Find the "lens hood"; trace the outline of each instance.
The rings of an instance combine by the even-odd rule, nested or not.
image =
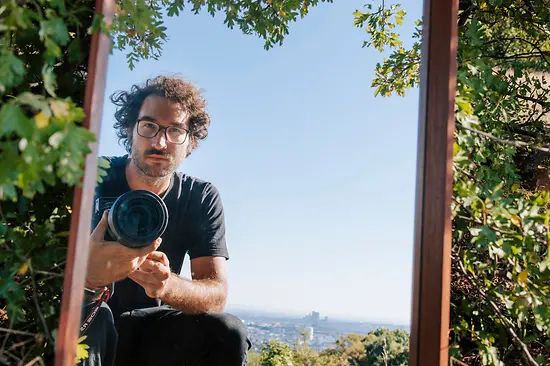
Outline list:
[[[118,197],[111,206],[108,217],[108,230],[110,235],[121,244],[131,248],[140,248],[148,245],[162,235],[167,228],[169,219],[168,210],[163,200],[155,193],[145,190],[131,190]]]

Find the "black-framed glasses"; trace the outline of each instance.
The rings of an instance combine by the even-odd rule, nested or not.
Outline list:
[[[167,141],[173,144],[182,144],[186,141],[189,131],[185,129],[180,127],[170,126],[164,127],[155,122],[148,120],[143,119],[137,121],[137,132],[139,136],[150,139],[155,137],[161,130],[165,130],[165,137]]]

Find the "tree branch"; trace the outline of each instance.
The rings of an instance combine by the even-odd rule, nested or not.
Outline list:
[[[452,366],[452,363],[455,362],[463,366],[468,366],[467,364],[451,356],[450,358],[451,362],[451,366]]]
[[[33,302],[35,306],[39,317],[45,332],[46,336],[50,342],[54,343],[54,341],[52,337],[48,327],[41,311],[36,288],[37,288],[36,282],[34,278],[34,273],[32,267],[32,265],[29,265],[29,270],[32,281],[32,287],[33,297],[32,295]]]
[[[550,52],[539,53],[541,52],[531,52],[529,53],[523,53],[512,55],[507,56],[491,55],[482,55],[482,57],[484,57],[494,59],[508,60],[513,59],[524,59],[535,58],[541,56],[543,56],[546,63],[547,62],[548,64],[548,60],[544,57],[546,56],[550,56]]]
[[[545,62],[550,65],[550,62],[546,57],[550,55],[548,51],[544,51],[544,50],[540,48],[540,46],[535,43],[520,37],[512,37],[510,38],[501,38],[497,40],[498,42],[503,41],[509,41],[511,42],[507,45],[510,46],[514,41],[518,41],[526,43],[530,45],[535,49],[536,49]],[[537,55],[535,54],[529,53],[523,53],[525,54],[520,54],[513,56],[509,56],[515,59],[518,55],[521,59],[522,58],[527,55]]]
[[[520,95],[521,94],[516,94],[516,96],[517,98],[536,103],[544,107],[548,107],[549,103],[540,99],[532,97]]]
[[[36,364],[39,364],[41,366],[45,366],[45,365],[41,357],[40,356],[36,356],[35,358],[28,362],[25,366],[32,366]]]
[[[23,331],[20,331],[12,329],[0,327],[0,332],[3,332],[11,334],[24,335],[31,336],[35,337],[39,335],[39,334],[32,333]]]
[[[499,143],[512,146],[523,148],[527,148],[548,153],[550,153],[550,149],[537,146],[520,141],[512,140],[506,140],[498,138],[495,136],[488,133],[471,128],[463,125],[456,121],[456,126],[461,129],[467,130],[476,134],[484,137]]]
[[[518,134],[521,135],[530,137],[535,139],[539,136],[536,133],[528,131],[526,131],[518,127],[517,127],[513,129],[513,132]]]
[[[481,295],[486,299],[502,322],[506,331],[512,339],[513,342],[516,346],[522,353],[522,357],[527,364],[533,366],[538,366],[538,364],[530,353],[528,348],[519,337],[516,333],[513,328],[513,324],[503,315],[499,308],[488,296],[482,289],[480,284],[477,281],[474,276],[469,274],[466,270],[460,258],[457,258],[457,261],[461,270],[466,277],[472,284],[473,286],[478,292]]]
[[[516,232],[508,231],[497,228],[490,226],[483,222],[478,219],[472,210],[468,207],[464,205],[454,198],[453,199],[453,200],[456,204],[464,209],[470,216],[471,217],[466,217],[461,215],[457,215],[458,218],[469,221],[473,222],[479,225],[484,225],[488,227],[490,229],[496,232],[498,232],[505,235],[517,235],[518,233]]]

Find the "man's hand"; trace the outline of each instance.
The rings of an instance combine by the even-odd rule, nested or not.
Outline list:
[[[105,211],[100,222],[94,230],[90,238],[90,249],[86,281],[87,285],[98,288],[125,278],[143,264],[149,254],[155,251],[159,246],[162,240],[159,238],[148,246],[137,249],[128,248],[116,242],[109,242],[104,240],[104,236],[108,225],[107,217],[107,211]]]
[[[127,276],[143,287],[147,295],[152,298],[161,298],[166,294],[169,289],[169,280],[171,276],[169,261],[167,257],[164,253],[155,251],[155,252],[150,253],[137,270]]]

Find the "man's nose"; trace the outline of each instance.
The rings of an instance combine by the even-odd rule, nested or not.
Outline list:
[[[165,149],[167,146],[166,135],[165,130],[161,130],[153,139],[153,146],[158,149]]]

